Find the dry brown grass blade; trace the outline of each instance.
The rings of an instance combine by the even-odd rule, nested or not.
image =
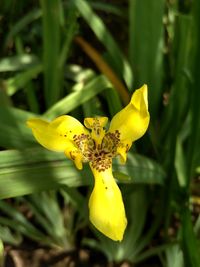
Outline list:
[[[130,99],[129,93],[128,93],[126,88],[124,85],[111,68],[105,61],[98,51],[94,48],[85,40],[82,37],[78,36],[74,38],[76,42],[91,59],[95,64],[100,71],[106,76],[113,85],[114,87],[118,92],[121,97],[124,104],[127,105]]]

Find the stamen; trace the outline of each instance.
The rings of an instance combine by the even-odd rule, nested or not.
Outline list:
[[[108,118],[87,118],[84,122],[87,128],[91,129],[91,135],[87,134],[75,135],[73,136],[73,140],[82,155],[83,161],[91,163],[92,168],[96,169],[98,172],[102,172],[110,168],[112,164],[112,158],[118,154],[118,148],[120,144],[120,134],[117,130],[113,133],[105,133],[104,127]]]

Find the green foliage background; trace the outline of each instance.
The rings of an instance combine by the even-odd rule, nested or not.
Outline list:
[[[136,264],[146,262],[153,256],[160,260],[158,266],[173,267],[200,267],[200,244],[199,240],[200,228],[200,216],[194,207],[199,206],[200,189],[198,177],[200,166],[200,42],[200,1],[157,0],[95,1],[79,0],[63,1],[59,0],[24,1],[1,1],[0,8],[0,145],[0,232],[0,262],[4,244],[20,245],[24,236],[43,244],[69,249],[75,246],[77,234],[81,232],[81,245],[101,250],[107,257],[110,262],[128,260]],[[110,118],[123,107],[134,90],[145,83],[149,86],[149,104],[151,121],[148,133],[139,141],[135,143],[125,166],[121,166],[118,161],[114,162],[115,177],[119,182],[123,193],[129,224],[123,242],[117,244],[98,233],[88,222],[87,198],[94,182],[86,165],[82,172],[77,171],[71,162],[62,155],[48,151],[38,146],[25,123],[28,118],[38,116],[48,119],[64,114],[69,114],[82,121],[85,116],[105,115]],[[33,213],[33,219],[29,220],[19,209],[25,205]],[[81,38],[89,45],[85,49],[77,37]],[[84,188],[84,195],[79,188]]]

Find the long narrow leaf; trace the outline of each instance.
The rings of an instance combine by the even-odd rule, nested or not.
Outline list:
[[[195,267],[200,267],[200,260],[199,256],[200,250],[199,243],[194,233],[191,216],[190,212],[188,208],[184,208],[181,215],[182,219],[182,243],[184,255],[185,264],[186,266]]]
[[[68,160],[62,153],[59,153],[48,151],[42,148],[32,148],[21,151],[13,150],[0,152],[0,198],[5,198],[29,194],[45,190],[58,188],[66,185],[72,187],[91,184],[93,183],[92,175],[87,164],[82,171],[78,171],[75,167],[72,161]],[[114,163],[113,169],[119,172],[123,171],[126,174],[132,178],[127,179],[129,183],[157,183],[162,184],[165,176],[162,170],[158,165],[147,158],[136,155],[131,155],[127,163],[127,167],[123,166],[117,162]]]
[[[20,73],[13,77],[6,80],[5,83],[6,91],[9,96],[12,96],[18,89],[22,89],[29,81],[37,76],[42,70],[42,66],[41,64],[37,64],[31,68]]]
[[[72,93],[66,96],[66,97],[59,101],[43,114],[46,117],[50,118],[54,118],[57,116],[68,113],[80,105],[92,98],[99,93],[108,88],[112,86],[111,85],[109,81],[102,75],[94,78],[85,85],[87,86],[82,87],[82,89]]]
[[[36,66],[34,65],[38,64],[38,58],[34,55],[26,54],[22,54],[24,55],[20,55],[11,57],[4,58],[0,60],[0,72],[17,71],[26,69],[26,71],[29,67]]]
[[[189,167],[189,171],[188,178],[194,175],[195,169],[200,163],[200,154],[199,150],[200,140],[200,107],[199,103],[200,95],[200,74],[199,76],[200,62],[199,60],[200,56],[200,52],[199,48],[200,44],[200,19],[199,15],[200,9],[200,1],[196,0],[194,2],[193,10],[194,22],[195,22],[194,27],[193,37],[196,43],[195,44],[194,66],[194,81],[192,85],[192,91],[191,89],[192,94],[191,109],[191,136],[189,142],[189,150],[188,157]],[[190,182],[188,179],[188,186]]]
[[[110,55],[116,68],[117,72],[119,76],[123,77],[125,81],[128,88],[130,90],[133,84],[133,77],[132,72],[130,66],[128,62],[122,54],[121,50],[120,50],[118,45],[114,39],[105,25],[103,21],[92,9],[88,2],[84,0],[74,0],[74,4],[75,4],[78,10],[83,17],[91,28],[97,37],[102,43],[106,48]]]
[[[131,65],[133,69],[135,78],[135,87],[137,88],[145,83],[149,85],[149,100],[150,104],[151,116],[153,118],[158,110],[158,105],[159,107],[162,92],[161,81],[162,81],[163,69],[162,63],[163,57],[163,23],[162,23],[164,11],[164,7],[165,1],[163,0],[158,1],[154,0],[148,1],[150,0],[129,0],[129,30],[130,44],[129,48],[130,58]]]
[[[61,37],[60,28],[60,21],[61,17],[60,10],[60,0],[51,1],[41,0],[42,13],[43,29],[43,60],[44,66],[43,64],[44,74],[44,85],[45,89],[44,91],[46,104],[48,108],[53,104],[59,99],[61,90],[60,85],[62,71],[59,67],[60,42]]]
[[[6,148],[15,149],[26,148],[27,146],[31,146],[33,143],[33,137],[30,131],[26,125],[26,120],[31,117],[36,116],[31,113],[19,109],[8,107],[0,107],[0,146]]]
[[[32,10],[27,14],[21,18],[18,22],[13,25],[6,38],[5,45],[6,48],[7,46],[12,39],[16,35],[21,31],[29,24],[35,20],[36,20],[41,17],[41,10],[39,9],[36,9]]]
[[[4,248],[3,243],[0,237],[0,266],[4,266]]]
[[[82,48],[86,53],[94,62],[99,70],[104,74],[113,85],[114,87],[118,92],[121,97],[124,104],[125,105],[127,105],[130,99],[130,97],[124,85],[117,76],[115,72],[112,69],[106,62],[97,50],[92,47],[92,45],[91,45],[81,37],[76,37],[76,41]]]

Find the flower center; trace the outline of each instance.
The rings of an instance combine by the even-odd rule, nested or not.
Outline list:
[[[90,162],[92,167],[98,171],[101,172],[111,167],[112,163],[112,158],[117,155],[117,148],[120,142],[120,134],[117,130],[113,133],[105,133],[103,126],[106,124],[104,118],[87,118],[85,124],[87,128],[91,129],[91,133],[87,135],[88,134],[74,135],[73,140],[83,157],[83,162]]]

